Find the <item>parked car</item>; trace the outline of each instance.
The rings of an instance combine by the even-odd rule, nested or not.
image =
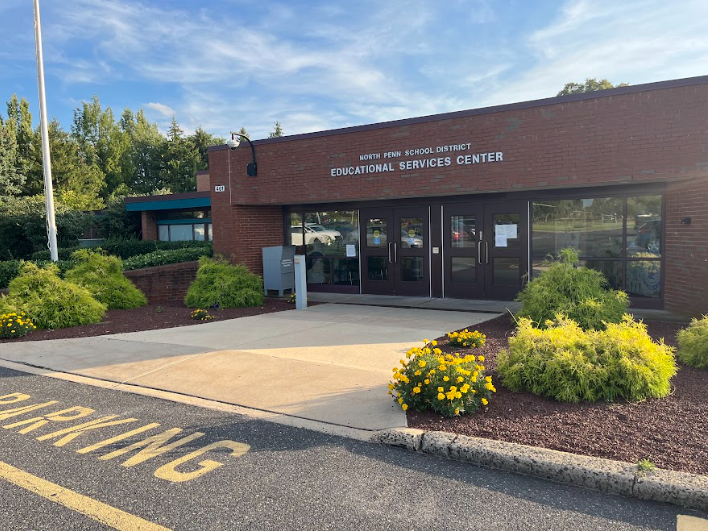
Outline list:
[[[335,230],[329,230],[320,224],[310,223],[306,223],[304,227],[304,244],[307,245],[315,243],[330,245],[336,241],[342,239],[341,233]],[[290,233],[291,245],[303,245],[303,225],[294,225],[289,228]]]

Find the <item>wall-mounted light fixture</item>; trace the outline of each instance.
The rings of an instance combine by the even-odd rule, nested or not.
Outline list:
[[[248,137],[242,134],[235,132],[231,131],[231,139],[227,141],[227,146],[232,150],[237,148],[240,144],[240,138],[247,140],[251,148],[252,154],[252,162],[247,164],[247,175],[251,177],[257,176],[257,166],[254,146]]]

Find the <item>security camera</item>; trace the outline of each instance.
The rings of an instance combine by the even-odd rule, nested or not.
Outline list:
[[[240,138],[234,138],[232,135],[232,138],[226,142],[227,146],[231,149],[235,149],[239,146],[240,142]]]

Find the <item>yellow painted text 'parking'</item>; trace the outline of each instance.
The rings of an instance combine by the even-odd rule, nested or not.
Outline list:
[[[57,404],[57,400],[27,405],[24,403],[32,397],[27,394],[17,392],[0,397],[0,406],[13,404],[10,408],[0,410],[0,422],[12,419],[9,423],[2,424],[2,429],[15,430],[21,434],[29,434],[49,425],[53,428],[55,423],[69,422],[87,418],[95,413],[95,409],[79,406],[65,408],[45,414],[34,413],[32,417],[19,420],[14,419]],[[204,433],[196,432],[175,440],[171,440],[183,431],[181,428],[172,428],[99,456],[99,460],[109,460],[136,452],[121,464],[125,467],[132,467],[169,452],[202,437]],[[220,440],[206,445],[157,468],[154,474],[158,478],[172,482],[185,482],[199,477],[225,464],[208,458],[196,463],[198,468],[191,470],[177,470],[177,468],[214,450],[221,448],[230,449],[230,457],[240,457],[250,450],[250,445],[229,440]],[[119,418],[119,415],[107,415],[39,435],[36,439],[42,441],[51,441],[54,446],[62,447],[86,433],[104,428],[137,422],[137,418]],[[76,450],[80,454],[88,454],[158,427],[160,423],[149,423],[115,436]]]

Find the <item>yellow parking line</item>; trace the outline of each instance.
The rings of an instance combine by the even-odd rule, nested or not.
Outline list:
[[[0,478],[52,501],[104,524],[120,530],[164,530],[168,529],[116,508],[93,499],[40,478],[0,461]]]

